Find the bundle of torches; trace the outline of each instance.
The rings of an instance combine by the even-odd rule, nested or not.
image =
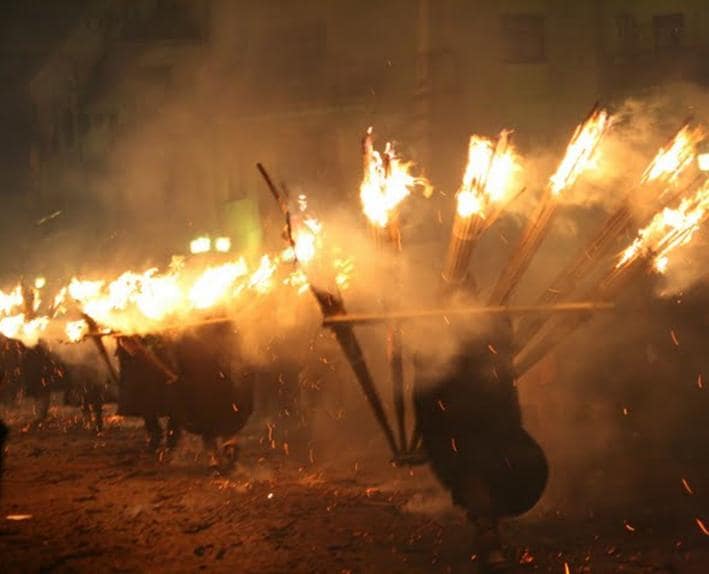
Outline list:
[[[278,253],[259,257],[255,265],[250,266],[245,256],[230,257],[231,240],[227,237],[210,238],[207,234],[190,241],[190,256],[174,255],[167,270],[161,273],[156,266],[141,272],[126,271],[114,279],[86,279],[75,277],[56,290],[51,299],[43,300],[48,283],[44,277],[37,277],[30,286],[22,282],[6,292],[0,289],[0,334],[32,346],[42,338],[51,338],[63,342],[79,342],[88,335],[94,324],[101,326],[100,334],[109,335],[145,334],[200,322],[217,314],[226,315],[238,313],[244,306],[274,294],[278,287],[286,288],[299,295],[308,291],[308,280],[304,271],[310,265],[319,264],[324,254],[336,286],[341,289],[347,289],[353,266],[352,260],[325,250],[323,243],[324,237],[321,223],[307,212],[307,201],[303,195],[298,200],[299,213],[294,231],[294,244]]]
[[[73,277],[45,301],[46,282],[41,276],[31,285],[22,283],[0,293],[0,334],[32,345],[44,337],[73,343],[84,339],[95,321],[103,334],[142,334],[191,323],[210,315],[234,316],[244,306],[281,289],[290,289],[299,294],[309,291],[309,267],[315,260],[326,267],[337,289],[347,289],[353,269],[352,259],[342,256],[342,250],[327,245],[322,223],[308,212],[305,196],[299,196],[291,220],[292,242],[283,252],[262,256],[250,265],[245,257],[232,257],[229,237],[200,237],[191,242],[192,257],[174,257],[167,270],[128,271],[112,280]],[[708,160],[697,152],[704,135],[701,129],[686,124],[660,149],[638,181],[638,187],[658,209],[623,252],[605,278],[585,295],[608,302],[618,295],[620,287],[639,270],[663,273],[672,265],[672,252],[691,241],[709,212],[709,184],[699,171],[688,186],[678,186]],[[509,131],[502,131],[497,138],[470,136],[467,162],[456,198],[456,209],[442,276],[446,285],[462,286],[466,281],[471,255],[478,240],[520,194],[523,164]],[[519,241],[492,288],[488,307],[508,306],[520,281],[548,232],[565,195],[585,173],[595,170],[604,137],[614,126],[613,118],[606,109],[596,107],[576,129],[555,172],[551,175]],[[398,219],[402,203],[419,189],[428,197],[433,187],[425,177],[413,175],[414,163],[403,161],[389,142],[380,153],[373,146],[373,131],[369,127],[363,141],[363,177],[360,189],[361,207],[369,225],[378,235],[392,240],[401,249]],[[624,198],[590,244],[562,271],[537,301],[542,306],[570,300],[577,287],[635,221],[628,198]],[[517,327],[518,365],[523,372],[543,356],[559,333],[581,323],[549,316],[524,317]]]

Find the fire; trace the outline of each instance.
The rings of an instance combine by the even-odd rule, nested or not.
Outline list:
[[[0,315],[8,315],[13,312],[16,308],[20,308],[24,305],[24,301],[21,286],[17,285],[13,290],[6,293],[0,290]]]
[[[382,228],[386,227],[399,206],[412,192],[417,187],[423,187],[424,195],[429,196],[431,192],[431,185],[425,178],[413,176],[410,172],[412,167],[412,163],[403,161],[397,155],[391,143],[387,141],[384,151],[380,153],[372,148],[372,127],[367,130],[364,142],[364,174],[360,189],[360,197],[365,215],[372,225]]]
[[[206,309],[215,306],[219,301],[224,299],[234,287],[237,279],[247,274],[247,268],[245,260],[241,259],[236,262],[207,268],[199,277],[189,291],[189,298],[190,302],[195,309]]]
[[[67,337],[70,342],[77,342],[81,340],[88,334],[89,328],[88,324],[83,320],[79,320],[77,321],[71,321],[66,323],[65,328],[65,333]]]
[[[322,229],[320,222],[311,217],[307,217],[294,233],[294,252],[296,257],[299,262],[306,264],[311,261],[315,257]]]
[[[622,254],[616,267],[620,268],[641,257],[653,257],[655,270],[663,274],[668,266],[670,253],[676,248],[690,242],[702,223],[706,219],[709,208],[709,184],[705,184],[692,197],[684,198],[676,209],[665,208],[652,219],[649,225],[639,231],[637,238],[632,243]]]
[[[248,284],[249,288],[253,289],[259,293],[265,293],[269,291],[273,285],[272,278],[276,269],[276,265],[267,254],[261,257],[259,268],[250,276]]]
[[[610,126],[610,117],[607,111],[602,108],[594,111],[584,123],[578,126],[567,148],[565,155],[555,173],[550,179],[550,186],[553,195],[557,196],[565,189],[573,185],[579,176],[591,166],[594,154],[602,137]]]
[[[6,337],[19,340],[26,344],[31,345],[36,344],[40,336],[47,328],[49,324],[49,318],[45,316],[34,318],[28,320],[23,312],[18,314],[0,318],[0,333]]]
[[[484,217],[485,208],[490,204],[499,202],[506,197],[511,187],[513,177],[520,168],[516,154],[508,145],[510,132],[502,131],[496,143],[489,139],[473,135],[469,140],[468,159],[461,187],[457,195],[457,212],[462,217],[468,217],[474,214],[478,214]]]
[[[641,182],[664,181],[670,183],[675,181],[683,172],[689,166],[693,163],[697,154],[697,146],[705,136],[700,128],[691,128],[685,125],[667,145],[661,148],[642,176]]]

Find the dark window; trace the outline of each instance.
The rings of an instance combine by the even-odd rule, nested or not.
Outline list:
[[[542,62],[546,60],[545,45],[544,15],[533,13],[521,13],[517,14],[506,14],[501,17],[501,22],[503,42],[503,58],[506,63],[529,63]]]
[[[653,17],[653,21],[655,48],[657,52],[671,52],[676,51],[682,46],[685,26],[684,15],[680,13],[671,13],[667,14],[658,14]]]
[[[622,13],[617,15],[616,20],[616,29],[619,47],[619,51],[624,54],[631,54],[635,52],[638,44],[639,30],[637,21],[634,15],[629,13]]]

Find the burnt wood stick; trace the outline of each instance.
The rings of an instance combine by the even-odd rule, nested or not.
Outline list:
[[[398,450],[392,429],[389,423],[380,397],[365,361],[362,349],[352,327],[348,325],[336,325],[331,328],[365,395],[384,434],[393,456],[398,456]],[[324,318],[332,315],[345,313],[344,303],[341,298],[326,291],[317,288],[310,284],[310,290],[319,306]],[[286,219],[286,229],[287,239],[290,245],[294,245],[290,220],[290,213],[287,203],[282,198],[263,165],[259,163],[257,166],[272,194],[278,203]]]
[[[576,331],[594,316],[590,313],[584,313],[573,316],[561,317],[548,324],[538,332],[536,336],[515,355],[514,363],[518,376],[522,376]],[[587,294],[591,297],[605,301],[611,301],[619,296],[624,288],[636,280],[651,268],[653,256],[647,256],[632,262],[624,267],[612,269],[600,283]]]
[[[516,248],[499,277],[489,301],[489,305],[504,305],[508,303],[515,291],[520,280],[529,267],[531,262],[542,243],[548,231],[557,207],[558,203],[552,195],[551,190],[548,186],[534,216],[530,220]]]
[[[117,341],[125,348],[127,352],[134,356],[137,355],[158,370],[165,378],[168,385],[178,380],[178,375],[159,358],[139,340],[137,336],[124,336],[122,337],[117,337]]]
[[[395,457],[400,453],[380,397],[364,358],[362,349],[351,325],[345,324],[335,324],[330,327],[346,357],[367,399],[384,434],[391,451]],[[325,318],[334,315],[339,315],[345,313],[344,305],[341,299],[328,292],[318,289],[311,285],[311,290]]]
[[[85,313],[82,313],[82,317],[86,322],[89,327],[89,331],[91,338],[107,368],[110,377],[113,383],[117,385],[119,382],[119,378],[114,366],[111,362],[101,336],[94,336],[99,334],[99,330],[97,322],[92,317]]]

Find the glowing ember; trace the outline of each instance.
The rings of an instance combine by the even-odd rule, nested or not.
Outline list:
[[[46,280],[44,277],[40,276],[36,278],[35,277],[34,286],[37,289],[41,289],[46,286]]]
[[[373,149],[371,137],[372,131],[371,127],[367,130],[364,142],[364,174],[360,189],[360,197],[363,207],[364,214],[373,225],[382,228],[386,227],[398,207],[404,199],[410,195],[417,186],[423,187],[424,195],[428,196],[431,192],[431,186],[425,178],[415,177],[410,173],[413,164],[401,160],[396,154],[391,143],[387,142],[384,150],[381,154]]]
[[[520,168],[516,154],[508,145],[510,132],[503,131],[500,135],[496,144],[491,140],[474,135],[470,137],[468,152],[468,159],[461,187],[457,195],[457,212],[462,217],[468,217],[474,214],[478,214],[484,217],[485,208],[490,204],[499,202],[507,196],[511,188],[513,177]]]
[[[202,236],[194,239],[190,242],[190,252],[193,254],[201,254],[209,252],[211,249],[211,239],[207,236]]]
[[[650,182],[660,180],[668,182],[675,181],[688,166],[693,162],[696,155],[696,146],[703,138],[703,132],[700,128],[691,129],[685,125],[667,145],[660,150],[641,178],[641,182]]]
[[[584,123],[578,126],[567,148],[565,155],[556,172],[550,179],[550,185],[553,195],[559,195],[561,191],[571,186],[583,172],[591,166],[594,153],[602,137],[610,125],[610,116],[606,110],[601,109],[595,111]]]
[[[675,248],[689,243],[705,218],[709,209],[709,184],[705,184],[692,197],[683,199],[677,209],[666,208],[655,216],[649,225],[639,231],[638,236],[633,242],[622,254],[616,267],[619,268],[626,265],[640,257],[653,257],[656,271],[663,273],[667,268],[669,260],[669,255]]]
[[[695,493],[694,492],[691,486],[688,481],[684,478],[682,478],[681,481],[684,490],[688,495],[692,495]]]
[[[694,519],[697,525],[700,530],[704,535],[709,536],[709,530],[702,520],[698,517]]]

